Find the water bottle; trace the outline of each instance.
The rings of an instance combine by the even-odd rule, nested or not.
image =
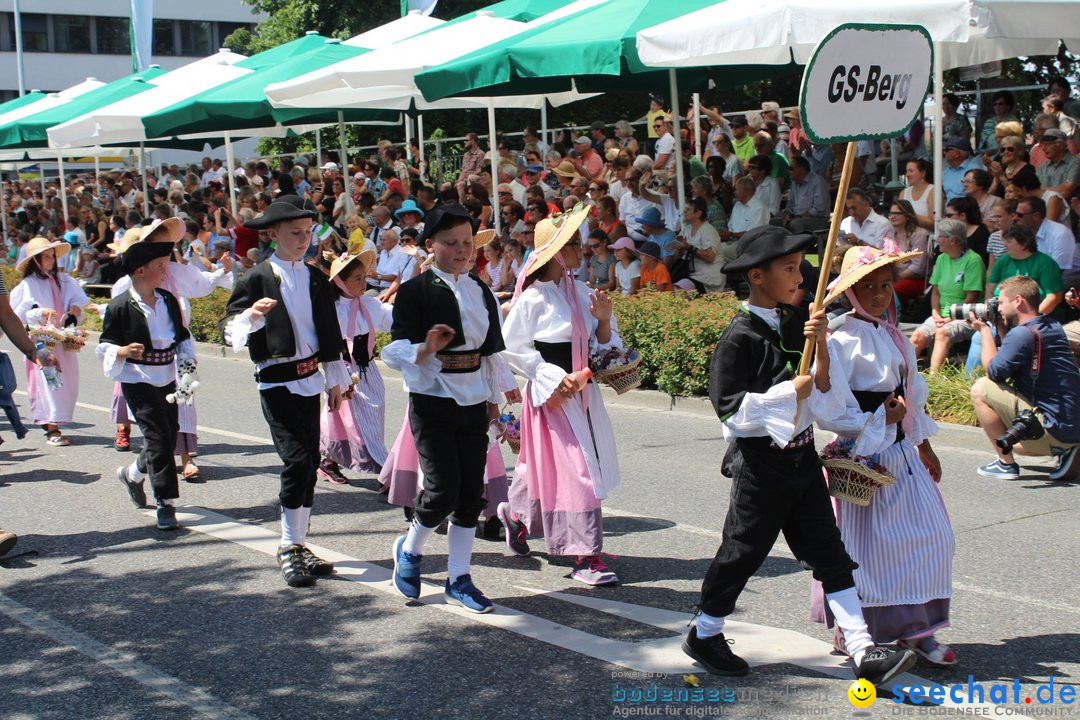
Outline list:
[[[63,384],[61,374],[59,370],[54,366],[48,365],[42,367],[42,371],[47,387],[54,390],[61,388]],[[48,355],[43,343],[39,342],[36,346],[39,360]]]

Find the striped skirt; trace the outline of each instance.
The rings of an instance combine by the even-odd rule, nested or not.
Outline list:
[[[375,364],[371,363],[366,369],[360,372],[360,379],[354,390],[352,397],[342,403],[337,411],[331,413],[324,405],[322,410],[320,448],[322,457],[332,460],[345,468],[364,473],[376,473],[381,470],[387,458],[384,436],[385,392],[383,380]]]
[[[854,577],[869,629],[875,642],[885,643],[928,636],[949,625],[949,608],[952,591],[951,576],[955,543],[950,521],[939,489],[920,460],[917,449],[905,438],[878,455],[878,460],[896,479],[896,484],[881,487],[866,508],[834,499],[834,508],[844,544],[851,558],[860,565]],[[820,585],[815,583],[811,612],[811,619],[831,625],[833,620],[823,600]]]

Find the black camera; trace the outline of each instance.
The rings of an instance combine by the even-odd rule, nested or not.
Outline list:
[[[950,304],[948,315],[951,320],[967,320],[970,313],[974,314],[976,318],[990,325],[996,325],[1001,319],[998,298],[991,298],[984,303],[972,303]]]
[[[1025,440],[1041,438],[1046,432],[1032,410],[1025,409],[1020,412],[1006,432],[995,440],[996,445],[1005,453],[1010,453],[1015,445]]]

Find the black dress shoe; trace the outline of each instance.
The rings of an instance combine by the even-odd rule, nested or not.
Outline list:
[[[749,671],[749,665],[740,657],[734,654],[729,646],[734,642],[726,639],[722,633],[703,639],[697,638],[697,629],[695,624],[690,630],[682,645],[683,652],[700,663],[709,672],[716,675],[733,676],[745,676]]]
[[[895,650],[890,648],[878,646],[866,653],[856,669],[856,677],[867,680],[876,687],[882,686],[886,683],[914,666],[917,660],[916,654],[910,649]]]
[[[156,527],[160,530],[178,530],[180,526],[177,519],[174,506],[163,504],[157,505],[156,522]]]
[[[304,562],[309,572],[315,576],[326,576],[334,573],[334,566],[333,564],[318,557],[305,546],[301,546],[301,551]]]
[[[141,509],[147,507],[147,498],[144,486],[145,481],[133,482],[128,479],[126,467],[122,467],[118,468],[116,473],[119,480],[125,485],[130,499],[135,506]]]
[[[304,559],[303,546],[293,544],[287,548],[278,548],[277,557],[282,574],[287,584],[291,587],[309,587],[314,585],[317,579],[310,571]]]

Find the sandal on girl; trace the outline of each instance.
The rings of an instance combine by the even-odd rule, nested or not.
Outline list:
[[[183,481],[196,484],[205,482],[201,477],[201,472],[199,468],[192,463],[188,463],[184,468],[182,472]]]
[[[46,441],[48,445],[60,447],[70,445],[70,440],[58,431],[48,433]]]
[[[902,639],[897,643],[899,647],[910,649],[934,666],[945,667],[956,665],[958,661],[956,654],[949,646],[939,643],[932,635],[915,640]]]

